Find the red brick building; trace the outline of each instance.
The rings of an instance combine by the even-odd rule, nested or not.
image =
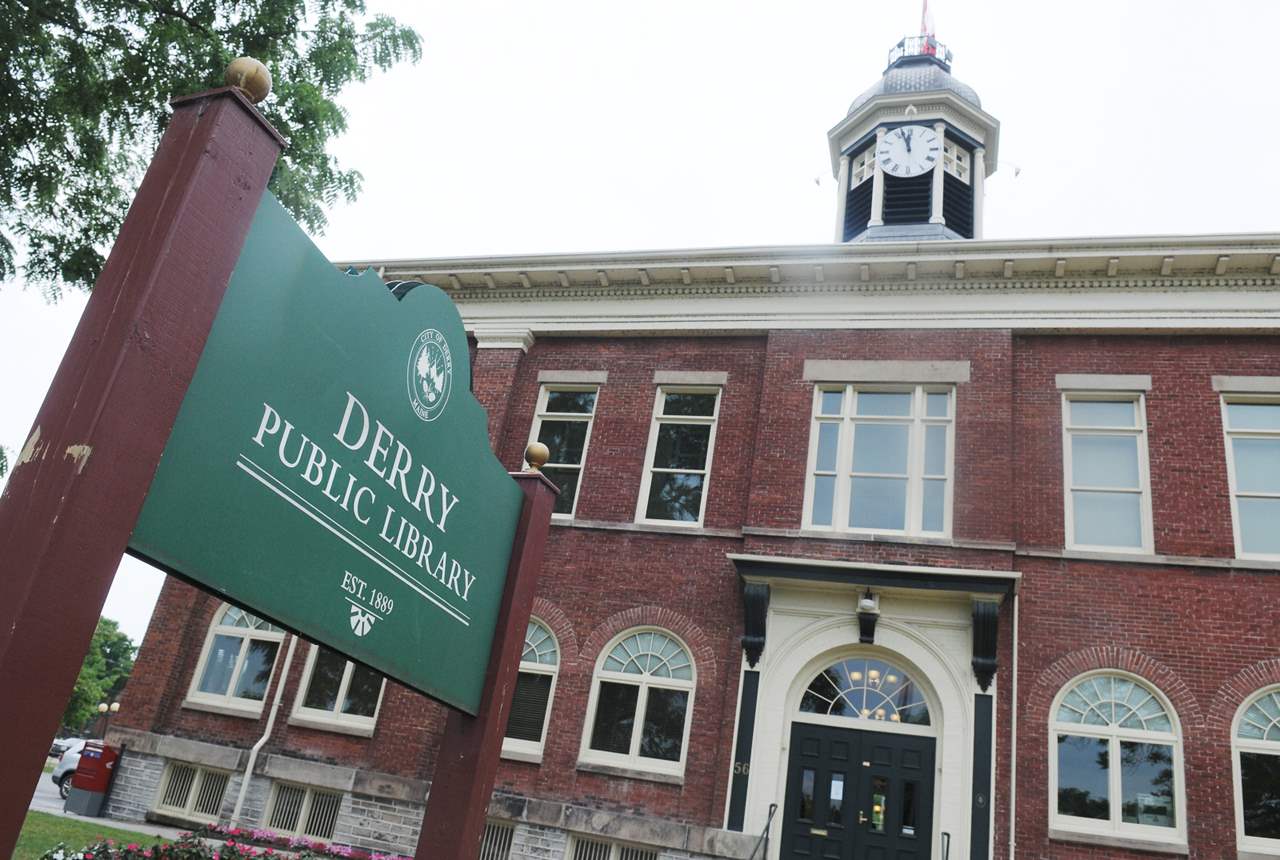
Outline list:
[[[1280,235],[994,241],[981,238],[983,179],[997,168],[998,124],[951,73],[946,47],[924,36],[899,44],[884,75],[828,135],[840,190],[834,244],[620,254],[370,262],[390,281],[420,279],[450,290],[473,337],[473,392],[489,412],[490,441],[501,462],[516,470],[531,438],[552,448],[547,473],[562,485],[484,846],[486,858],[906,858],[1247,857],[1280,855],[1280,338]],[[412,849],[445,715],[440,706],[172,579],[165,585],[112,735],[128,746],[109,808],[117,817],[189,822],[228,820],[393,852]]]

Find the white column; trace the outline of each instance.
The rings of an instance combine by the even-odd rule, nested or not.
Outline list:
[[[973,238],[978,239],[983,238],[983,211],[985,176],[985,150],[982,146],[974,149],[973,157],[972,174],[974,204],[973,219]]]
[[[847,196],[849,188],[849,175],[850,159],[848,155],[843,155],[840,160],[837,179],[837,198],[836,219],[833,242],[840,243],[844,241],[844,223],[846,212]]]
[[[868,226],[883,226],[884,175],[878,157],[876,157],[874,164],[871,210]],[[882,127],[877,129],[875,146],[878,154],[880,145],[886,132],[887,131]]]
[[[940,150],[939,157],[935,162],[933,169],[931,201],[932,207],[929,223],[938,224],[945,224],[943,212],[944,171],[942,165],[943,161]],[[939,121],[934,124],[934,128],[940,147],[944,145],[945,123]]]

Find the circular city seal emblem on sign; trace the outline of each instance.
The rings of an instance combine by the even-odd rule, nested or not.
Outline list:
[[[446,339],[442,333],[434,329],[426,329],[418,335],[410,352],[407,370],[407,385],[411,406],[418,417],[425,421],[433,421],[442,414],[449,399],[453,378],[452,359]]]

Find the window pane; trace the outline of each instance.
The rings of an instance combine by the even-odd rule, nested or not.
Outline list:
[[[924,480],[923,488],[922,530],[937,532],[943,531],[944,525],[945,496],[946,480]]]
[[[210,647],[208,659],[198,688],[200,692],[211,693],[217,695],[226,695],[234,667],[244,640],[238,636],[215,635]]]
[[[841,773],[831,773],[828,796],[829,804],[827,819],[827,824],[838,826],[843,825],[843,801],[845,774]]]
[[[1109,487],[1137,489],[1139,485],[1137,436],[1109,436],[1073,435],[1071,439],[1072,483],[1079,486]]]
[[[950,394],[945,393],[926,393],[926,415],[930,417],[946,417],[949,412],[949,406]]]
[[[713,416],[715,412],[715,406],[717,395],[713,393],[667,393],[664,399],[663,414],[670,416]]]
[[[1258,404],[1232,403],[1227,406],[1229,428],[1235,429],[1259,429],[1280,430],[1280,404]]]
[[[1240,518],[1239,526],[1243,551],[1249,553],[1272,554],[1280,554],[1280,499],[1240,498],[1237,501]]]
[[[821,471],[833,472],[836,468],[840,424],[831,422],[824,422],[819,425],[819,435],[816,456],[816,470]]]
[[[1136,403],[1132,401],[1094,401],[1070,400],[1070,423],[1074,425],[1087,426],[1130,427],[1136,426]]]
[[[832,525],[833,516],[834,489],[836,480],[834,476],[820,476],[814,477],[814,495],[812,509],[812,521],[814,525]]]
[[[883,776],[874,776],[871,782],[871,805],[870,828],[871,832],[884,833],[889,786],[888,779]]]
[[[814,813],[814,792],[816,771],[805,767],[802,771],[801,788],[797,818],[804,820],[812,820]]]
[[[1108,820],[1110,816],[1108,789],[1108,741],[1104,739],[1067,735],[1058,735],[1058,769],[1057,806],[1059,814],[1094,819]]]
[[[860,415],[883,416],[910,416],[913,396],[911,392],[858,392],[856,402],[857,407],[856,414]]]
[[[252,640],[249,644],[241,672],[232,695],[239,697],[259,701],[264,699],[267,685],[278,647],[278,643]]]
[[[655,473],[652,478],[646,513],[646,518],[695,522],[699,519],[702,492],[703,476],[698,475],[663,473]]]
[[[569,421],[545,420],[540,424],[538,440],[547,445],[550,452],[548,463],[581,464],[589,424],[585,421]]]
[[[1280,755],[1246,752],[1240,752],[1240,764],[1243,814],[1245,835],[1259,838],[1280,839]]]
[[[1174,827],[1176,817],[1173,796],[1173,764],[1172,747],[1168,745],[1120,741],[1121,761],[1122,819],[1127,822],[1153,826]]]
[[[590,745],[593,750],[625,754],[629,753],[639,688],[634,685],[601,681],[599,689]]]
[[[851,479],[852,494],[849,525],[856,528],[872,528],[902,530],[905,526],[905,504],[907,483],[905,479],[889,478],[864,478],[856,477]]]
[[[831,391],[823,390],[820,396],[820,413],[826,415],[842,415],[843,399],[844,394],[843,390],[837,390]]]
[[[353,716],[373,717],[376,712],[382,681],[381,675],[366,667],[356,664],[353,668],[353,672],[342,711]]]
[[[705,467],[711,429],[710,425],[700,425],[665,423],[660,426],[657,441],[653,465],[657,468],[682,469],[692,469],[699,470]]]
[[[556,498],[553,512],[560,514],[572,514],[580,474],[580,470],[576,468],[543,467],[542,473],[560,488],[560,493]]]
[[[534,742],[541,741],[547,706],[551,690],[552,675],[527,672],[519,672],[505,736],[509,738]]]
[[[650,688],[648,692],[645,717],[640,749],[640,756],[669,761],[679,761],[681,753],[688,692],[684,691]]]
[[[1234,438],[1232,442],[1237,490],[1243,492],[1259,492],[1280,494],[1280,438],[1264,439]]]
[[[1141,532],[1140,495],[1136,493],[1117,493],[1073,491],[1075,542],[1079,544],[1140,548],[1142,544]]]
[[[557,413],[570,413],[589,414],[593,412],[596,395],[596,391],[548,391],[546,411]]]
[[[909,426],[900,424],[878,424],[858,423],[854,429],[853,471],[895,474],[906,474],[909,432]]]
[[[943,425],[932,425],[926,427],[926,437],[924,475],[932,476],[946,476],[947,427]]]
[[[304,707],[332,712],[336,709],[338,693],[347,662],[346,658],[326,649],[319,649],[313,664],[312,674],[303,702]]]

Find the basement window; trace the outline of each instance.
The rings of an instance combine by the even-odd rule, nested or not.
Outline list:
[[[155,811],[176,815],[189,820],[213,822],[218,819],[228,779],[227,773],[171,760],[167,765],[161,781],[161,788],[155,804]]]
[[[331,839],[335,831],[342,798],[339,793],[281,782],[274,782],[266,824],[268,828],[287,835],[304,836],[320,839]]]

